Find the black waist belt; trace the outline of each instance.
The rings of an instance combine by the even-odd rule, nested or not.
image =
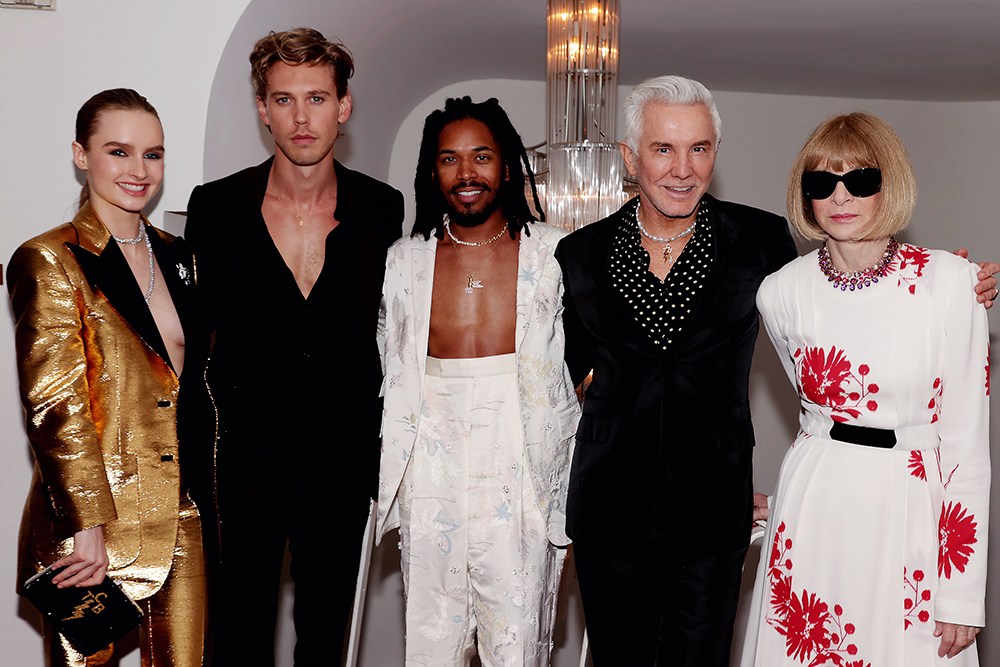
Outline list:
[[[897,442],[894,430],[881,429],[851,425],[835,421],[830,430],[830,438],[842,442],[865,446],[888,449],[893,448]]]

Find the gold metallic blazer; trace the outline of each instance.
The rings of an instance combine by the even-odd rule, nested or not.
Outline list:
[[[103,524],[110,563],[109,572],[133,599],[143,599],[158,591],[170,569],[176,539],[181,481],[178,451],[177,404],[179,382],[142,294],[117,244],[88,204],[72,220],[27,242],[16,251],[8,266],[8,282],[14,317],[20,393],[26,413],[26,430],[34,456],[33,478],[19,534],[18,592],[27,578],[72,550],[74,532]],[[149,237],[187,335],[185,303],[195,290],[193,261],[182,241],[156,229]]]

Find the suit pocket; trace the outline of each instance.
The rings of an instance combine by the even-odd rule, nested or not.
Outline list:
[[[578,440],[602,443],[607,442],[610,438],[613,422],[611,418],[595,415],[583,414],[580,419],[577,435]]]
[[[578,406],[573,403],[559,410],[557,414],[557,421],[560,432],[560,440],[566,440],[577,436],[580,419],[580,411]]]

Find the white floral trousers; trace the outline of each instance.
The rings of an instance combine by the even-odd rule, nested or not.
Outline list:
[[[472,359],[428,359],[418,437],[399,490],[402,566],[405,596],[406,666],[467,666],[477,647],[483,667],[548,666],[563,551],[550,545],[527,468],[518,402],[515,354]]]

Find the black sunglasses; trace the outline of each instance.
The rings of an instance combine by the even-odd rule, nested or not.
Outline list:
[[[856,197],[868,197],[880,192],[882,183],[881,171],[876,168],[858,168],[841,175],[825,171],[813,171],[802,174],[801,181],[803,195],[809,200],[821,200],[830,197],[835,190],[838,183],[842,181],[850,194]]]

